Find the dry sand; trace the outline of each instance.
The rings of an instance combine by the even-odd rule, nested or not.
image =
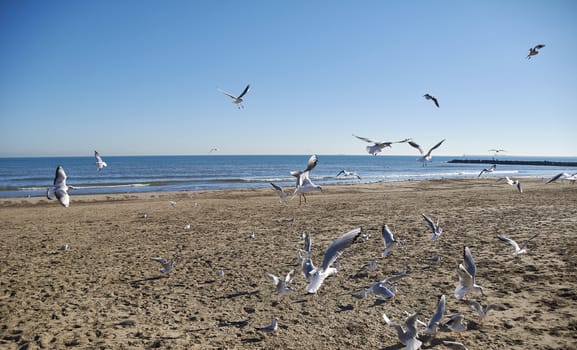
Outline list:
[[[329,186],[324,193],[309,194],[307,203],[299,207],[296,199],[281,205],[272,189],[87,196],[72,194],[70,209],[43,198],[0,200],[0,348],[181,349],[402,349],[393,328],[384,325],[382,314],[401,322],[407,312],[420,311],[422,321],[428,321],[441,294],[447,295],[447,312],[464,312],[469,329],[462,333],[441,332],[425,342],[422,349],[445,349],[442,340],[458,340],[472,349],[576,349],[577,339],[577,186],[525,180],[525,193],[517,193],[514,187],[488,179],[470,179]],[[359,240],[339,257],[340,273],[327,279],[316,296],[306,295],[297,252],[302,246],[301,233],[308,230],[313,238],[313,259],[319,265],[325,250],[332,240],[355,227],[362,227],[372,237]],[[485,296],[474,294],[468,298],[507,305],[509,310],[492,312],[482,323],[469,307],[452,296],[457,282],[456,272],[465,245],[470,247],[478,265],[477,282],[485,288]],[[394,300],[357,299],[355,293],[407,266],[410,275],[399,281],[397,295]],[[269,274],[284,274],[295,268],[294,291],[278,303]],[[378,229],[386,222],[404,245],[385,258],[380,257],[383,245]],[[495,238],[499,233],[521,241],[537,231],[541,234],[529,244],[529,253],[513,258],[511,247]],[[420,213],[439,218],[444,234],[434,243]],[[177,256],[181,258],[168,277],[160,277],[160,265],[149,258]],[[269,324],[273,315],[279,319],[279,329],[273,334],[264,334],[255,328]],[[371,272],[365,265],[376,259],[378,268]],[[428,260],[435,255],[442,256],[439,265]],[[63,243],[71,247],[65,252],[57,250]],[[216,276],[221,267],[225,276]]]

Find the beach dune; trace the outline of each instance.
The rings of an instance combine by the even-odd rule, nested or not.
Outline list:
[[[427,323],[441,295],[447,295],[447,313],[463,312],[469,328],[463,333],[440,331],[433,337],[422,337],[424,349],[445,349],[442,340],[458,340],[471,349],[577,349],[577,268],[575,263],[577,226],[577,187],[566,184],[545,185],[542,179],[523,180],[524,193],[492,179],[458,179],[327,186],[324,192],[311,194],[303,205],[292,199],[281,205],[273,189],[126,194],[84,196],[72,194],[69,209],[42,198],[0,199],[0,349],[139,349],[150,348],[173,349],[402,349],[394,329],[383,322],[383,312],[393,321],[403,321],[408,313],[419,312],[419,319]],[[316,296],[305,292],[306,281],[300,273],[299,248],[303,248],[302,232],[312,235],[312,260],[319,266],[326,248],[335,238],[359,226],[365,234],[338,258],[339,272],[326,280]],[[453,297],[464,246],[469,246],[477,265],[477,284],[484,286],[484,295],[472,294],[466,297],[486,303],[504,304],[508,310],[491,312],[482,322],[469,305]],[[385,301],[372,297],[358,298],[358,293],[376,282],[405,269],[408,275],[398,281],[396,297]],[[293,291],[278,300],[269,274],[283,276],[294,268]],[[529,243],[527,253],[514,257],[512,247],[496,238],[501,234],[520,242],[538,231],[540,235]],[[382,258],[383,243],[379,233],[382,225],[387,224],[401,245]],[[443,232],[435,242],[420,214],[439,219]],[[174,269],[166,275],[151,257],[178,258]],[[257,330],[269,324],[274,316],[278,319],[278,329],[271,333]],[[376,269],[367,267],[376,260]],[[67,243],[69,250],[58,249]]]

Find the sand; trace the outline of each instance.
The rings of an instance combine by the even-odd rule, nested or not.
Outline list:
[[[420,311],[420,320],[428,321],[441,295],[447,295],[447,312],[464,312],[469,330],[459,333],[442,331],[424,341],[423,349],[445,349],[442,340],[458,340],[472,349],[577,349],[577,186],[525,179],[522,195],[515,188],[491,179],[466,179],[328,186],[323,193],[309,194],[307,203],[299,207],[297,198],[281,205],[273,189],[84,196],[72,193],[70,209],[42,198],[0,200],[0,348],[5,349],[150,349],[402,349],[393,328],[384,325],[383,312],[394,321],[403,321],[408,313]],[[312,259],[319,265],[326,248],[336,237],[359,226],[371,237],[358,239],[339,259],[340,271],[327,279],[316,296],[306,294],[298,256],[303,230],[311,233],[313,241]],[[470,247],[477,264],[477,283],[484,287],[485,295],[473,294],[467,298],[489,303],[502,303],[509,309],[493,312],[482,322],[469,306],[452,296],[457,282],[456,272],[465,245]],[[396,298],[385,301],[354,296],[364,288],[406,267],[409,275],[398,282]],[[294,291],[279,301],[268,273],[283,275],[295,268]],[[386,222],[403,245],[384,258],[380,257],[383,246],[379,229]],[[512,248],[495,237],[503,234],[521,242],[537,230],[541,234],[528,245],[528,254],[512,257]],[[443,234],[433,243],[421,213],[440,218]],[[150,257],[167,257],[180,256],[174,270],[166,277],[159,272],[161,266]],[[256,330],[270,323],[273,316],[279,319],[279,329],[271,334]],[[375,260],[378,268],[371,271],[366,265]],[[57,250],[64,243],[69,245],[69,251]],[[440,264],[429,260],[440,255]]]

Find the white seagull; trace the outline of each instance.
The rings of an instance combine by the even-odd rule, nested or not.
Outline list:
[[[238,97],[231,94],[225,91],[221,90],[220,91],[224,94],[232,99],[233,99],[232,103],[237,104],[239,109],[244,107],[242,103],[243,102],[243,98],[250,88],[250,85],[247,85],[243,91]]]
[[[268,273],[268,277],[269,276],[273,279],[273,283],[275,287],[275,292],[278,297],[279,301],[283,296],[292,291],[292,290],[289,286],[289,285],[292,281],[294,270],[292,270],[285,276],[284,280],[279,277],[275,275]]]
[[[515,186],[516,186],[517,190],[521,193],[523,192],[522,186],[520,181],[518,180],[511,180],[507,175],[504,179],[508,185]],[[501,178],[500,180],[502,180]]]
[[[492,167],[486,168],[485,168],[479,173],[478,177],[480,177],[485,173],[491,173],[495,171],[496,169],[496,164],[494,164],[490,166]]]
[[[426,222],[429,228],[433,234],[431,240],[436,240],[442,233],[442,229],[439,224],[439,220],[438,217],[436,222],[433,222],[427,215],[423,214],[422,215],[422,216]]]
[[[432,100],[436,106],[437,107],[439,108],[440,107],[438,102],[437,98],[436,98],[433,96],[427,93],[428,94],[423,95],[423,97],[424,97],[428,100]]]
[[[427,328],[420,333],[424,334],[435,334],[440,324],[440,322],[443,318],[445,313],[446,305],[445,295],[442,295],[439,300],[437,307],[434,313],[426,326]]]
[[[353,134],[353,136],[368,143],[372,143],[372,145],[366,147],[367,152],[372,155],[376,155],[381,152],[384,148],[388,147],[391,148],[393,143],[403,143],[408,142],[411,140],[409,138],[399,141],[378,142],[364,137],[358,136]]]
[[[541,49],[546,46],[542,44],[539,44],[533,47],[534,48],[529,48],[527,57],[525,58],[529,59],[533,56],[538,54],[540,49]]]
[[[383,314],[383,318],[386,324],[396,329],[398,338],[401,343],[405,345],[407,350],[415,350],[419,349],[422,344],[422,342],[416,338],[418,334],[417,327],[416,328],[417,320],[417,313],[409,316],[405,321],[405,326],[407,329],[405,330],[401,324],[392,321],[388,318],[386,314]]]
[[[473,257],[469,248],[465,246],[463,256],[463,264],[459,264],[458,275],[459,281],[454,293],[455,298],[458,300],[462,300],[466,294],[473,292],[479,291],[483,295],[483,288],[475,283],[476,267]]]
[[[173,269],[176,263],[177,257],[174,258],[169,260],[161,257],[154,257],[150,259],[158,262],[162,265],[162,269],[159,271],[163,274],[167,274],[170,273]]]
[[[448,315],[449,320],[441,326],[445,327],[454,332],[462,332],[466,330],[467,329],[467,325],[464,321],[464,315],[461,313],[455,313]]]
[[[279,196],[279,201],[280,203],[284,203],[285,200],[288,195],[288,194],[282,187],[275,184],[271,182],[270,184],[277,193]]]
[[[299,194],[299,206],[302,202],[303,197],[306,204],[306,198],[305,193],[316,191],[322,191],[322,187],[313,183],[309,177],[309,172],[318,164],[318,159],[316,155],[313,155],[309,158],[306,169],[302,171],[291,171],[290,174],[297,178],[296,186],[292,198]]]
[[[513,246],[514,249],[513,256],[516,256],[527,252],[526,247],[529,242],[533,239],[538,236],[539,232],[536,232],[528,239],[523,242],[521,246],[519,246],[519,244],[513,240],[505,236],[498,236],[499,239]]]
[[[327,249],[324,256],[322,265],[311,272],[311,281],[306,287],[306,292],[313,294],[317,292],[326,278],[338,272],[337,269],[331,266],[344,251],[354,243],[361,233],[361,228],[356,228],[344,234],[333,241]]]
[[[67,186],[66,182],[67,176],[62,166],[58,166],[56,169],[54,181],[53,186],[48,188],[46,195],[49,200],[54,200],[52,199],[57,198],[61,205],[65,207],[69,207],[70,201],[68,190],[76,189],[72,186]]]
[[[392,231],[389,229],[388,225],[384,224],[382,227],[382,236],[384,243],[385,248],[383,252],[381,254],[382,257],[386,257],[388,254],[393,248],[393,243],[397,243],[394,238]]]
[[[341,175],[342,175],[346,177],[355,177],[360,180],[362,178],[355,172],[350,172],[346,170],[342,170],[335,176],[338,177]]]
[[[415,148],[419,151],[422,156],[422,157],[418,158],[417,160],[423,163],[423,166],[425,166],[427,161],[430,161],[432,158],[431,152],[440,146],[446,140],[444,139],[443,139],[434,146],[429,149],[427,153],[425,153],[421,146],[413,141],[408,141],[409,145]]]
[[[486,317],[489,311],[494,310],[501,311],[509,309],[505,305],[501,304],[488,304],[484,306],[483,306],[478,302],[474,300],[465,300],[466,304],[473,308],[481,319],[482,321]]]
[[[373,293],[378,299],[385,300],[395,297],[396,293],[396,281],[403,277],[407,275],[406,270],[400,273],[384,279],[381,281],[375,283],[366,289],[356,295],[359,297],[364,298]]]
[[[107,167],[107,163],[103,161],[103,160],[100,155],[99,152],[95,151],[94,150],[94,154],[96,159],[97,170],[100,171],[105,167]]]
[[[554,182],[558,180],[567,180],[573,183],[575,183],[576,180],[577,182],[577,173],[573,174],[572,175],[565,172],[562,172],[549,179],[546,183],[547,184]]]

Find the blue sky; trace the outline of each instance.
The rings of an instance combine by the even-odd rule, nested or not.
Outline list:
[[[324,1],[234,1],[134,0],[60,1],[0,0],[0,156],[44,156],[91,155],[96,148],[102,155],[205,154],[214,146],[223,154],[365,154],[365,143],[352,137],[352,133],[380,141],[391,141],[409,137],[426,148],[445,138],[446,142],[435,153],[439,155],[487,155],[490,148],[504,148],[512,155],[577,156],[577,2],[552,0],[534,1]],[[239,94],[247,83],[252,85],[241,111],[218,88]],[[414,155],[416,151],[404,143],[386,150],[381,154]],[[546,44],[540,54],[527,61],[527,49],[537,44]],[[440,109],[421,96],[427,92],[439,98]]]

